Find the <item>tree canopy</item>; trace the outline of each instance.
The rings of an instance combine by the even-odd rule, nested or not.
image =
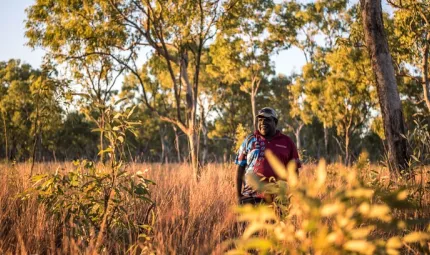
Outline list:
[[[136,160],[167,162],[191,161],[198,176],[200,162],[227,161],[234,157],[235,147],[244,136],[254,130],[256,109],[271,105],[280,115],[278,128],[293,137],[306,161],[324,157],[331,161],[354,162],[362,150],[370,151],[371,160],[383,159],[386,139],[376,82],[366,44],[360,5],[343,0],[330,1],[188,0],[161,1],[107,0],[78,0],[70,1],[38,0],[27,9],[26,34],[29,46],[44,48],[48,54],[41,69],[33,68],[21,60],[8,60],[0,63],[0,110],[1,116],[0,157],[10,160],[66,160],[83,157],[97,158],[96,150],[108,146],[102,135],[90,131],[104,127],[104,108],[113,104],[114,100],[122,99],[115,107],[118,112],[128,107],[136,106],[132,119],[140,124],[135,137],[126,142],[128,156]],[[429,91],[428,64],[429,46],[428,5],[425,1],[390,1],[392,14],[383,13],[384,27],[393,61],[404,116],[408,129],[412,129],[419,123],[429,121],[428,99]],[[292,47],[301,50],[307,64],[293,74],[276,74],[273,56]]]

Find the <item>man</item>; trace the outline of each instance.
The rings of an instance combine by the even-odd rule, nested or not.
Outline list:
[[[266,181],[272,178],[278,179],[278,177],[270,165],[265,156],[265,150],[271,150],[276,157],[286,166],[292,160],[296,160],[297,168],[301,167],[298,154],[297,149],[293,141],[287,136],[283,134],[276,128],[278,121],[278,117],[275,111],[269,107],[264,107],[257,113],[257,130],[251,135],[244,140],[237,154],[235,162],[238,166],[237,181],[237,195],[241,204],[256,204],[264,202],[270,202],[267,195],[260,193],[252,187],[247,179],[253,175],[259,179],[265,177]],[[244,187],[242,191],[242,183],[244,183]]]

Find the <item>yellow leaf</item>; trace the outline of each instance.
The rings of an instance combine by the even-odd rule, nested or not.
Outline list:
[[[343,211],[344,206],[343,205],[338,203],[333,203],[335,204],[328,204],[324,205],[321,209],[321,215],[325,217],[327,217],[337,213],[341,211]]]
[[[405,229],[407,226],[405,222],[403,221],[399,221],[397,224],[397,228],[401,229]]]
[[[406,199],[408,195],[408,191],[404,190],[405,191],[402,191],[398,193],[396,198],[401,201],[401,200],[405,200]]]
[[[265,224],[263,224],[255,222],[251,222],[245,230],[242,236],[243,239],[248,239],[255,234],[262,230],[265,230]]]
[[[330,243],[337,243],[341,240],[343,239],[343,234],[341,233],[335,232],[331,232],[333,233],[328,234],[326,238],[326,240]]]
[[[292,187],[296,187],[298,184],[298,178],[296,170],[297,169],[296,162],[294,161],[290,161],[288,164],[287,168],[288,170],[288,184]]]
[[[326,180],[327,173],[326,168],[326,162],[323,158],[321,161],[320,159],[317,169],[317,175],[316,188],[321,188],[324,184]]]
[[[370,204],[366,202],[364,202],[359,206],[358,210],[360,213],[366,216],[369,214],[370,210]]]
[[[288,235],[287,230],[288,232],[288,229],[284,222],[280,222],[280,224],[279,224],[274,228],[274,232],[275,236],[278,240],[283,240],[287,239]],[[293,230],[294,232],[294,229]]]
[[[268,240],[260,238],[254,238],[250,239],[246,242],[245,247],[247,249],[255,249],[261,252],[269,250],[272,246],[272,243]]]
[[[282,179],[286,180],[288,176],[287,175],[287,171],[285,167],[278,158],[274,155],[272,151],[268,150],[265,151],[265,155],[267,158],[269,163],[277,175]]]
[[[387,249],[387,254],[390,255],[398,255],[401,253],[397,250],[393,249]]]
[[[351,241],[347,241],[343,246],[344,249],[349,251],[362,253],[363,254],[373,254],[374,250],[376,249],[375,245],[374,245],[370,243],[365,240],[349,240]]]
[[[391,210],[390,209],[387,205],[373,205],[370,210],[368,217],[372,218],[376,218],[380,219],[384,221],[390,221],[392,218],[390,214]]]
[[[403,245],[400,238],[398,236],[394,236],[396,237],[393,237],[388,240],[386,245],[387,249],[400,249]]]
[[[122,136],[118,136],[118,138],[117,139],[121,142],[119,143],[124,143],[124,137]]]
[[[295,235],[297,239],[302,240],[304,240],[306,238],[306,234],[303,230],[299,230],[297,231],[296,231]]]
[[[412,232],[404,237],[403,240],[404,242],[409,243],[419,242],[423,241],[428,240],[430,239],[430,234],[423,232]]]
[[[348,183],[353,184],[355,184],[357,181],[357,174],[355,170],[351,170],[353,171],[349,171],[347,175],[347,177]]]
[[[248,183],[253,189],[258,191],[262,191],[264,186],[264,182],[253,172],[245,174],[245,179],[247,184]]]
[[[353,237],[351,238],[357,239],[366,238],[370,233],[370,232],[374,230],[375,228],[374,226],[370,226],[368,227],[360,228],[352,230],[350,233],[350,235]]]
[[[359,189],[351,190],[346,192],[346,196],[350,197],[361,198],[371,198],[373,196],[374,192],[374,191],[370,189],[358,188]]]

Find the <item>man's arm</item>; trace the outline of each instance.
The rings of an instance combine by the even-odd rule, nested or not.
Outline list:
[[[236,180],[237,196],[239,200],[242,196],[242,189],[243,179],[245,171],[246,166],[240,166],[239,164],[237,172]]]

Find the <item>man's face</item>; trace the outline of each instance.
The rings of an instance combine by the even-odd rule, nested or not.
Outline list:
[[[263,136],[272,136],[275,134],[276,130],[276,123],[274,118],[268,117],[264,117],[260,116],[256,119],[258,119],[258,124],[257,122],[258,130]]]

